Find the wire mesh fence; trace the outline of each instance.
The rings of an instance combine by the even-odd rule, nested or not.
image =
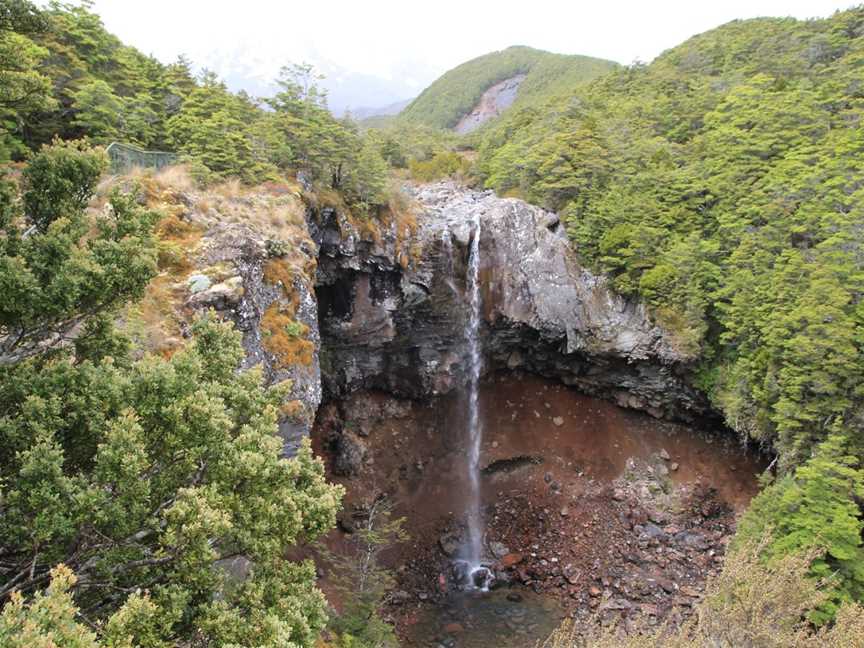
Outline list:
[[[178,158],[175,153],[160,151],[148,151],[132,145],[117,142],[113,142],[107,147],[106,151],[109,157],[112,172],[117,173],[127,172],[135,167],[150,168],[157,170],[176,163]]]

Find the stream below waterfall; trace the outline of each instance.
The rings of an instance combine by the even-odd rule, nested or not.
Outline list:
[[[531,648],[536,642],[549,636],[566,616],[564,609],[554,598],[535,594],[529,591],[517,594],[501,590],[485,593],[471,592],[455,594],[440,605],[429,607],[421,612],[404,637],[405,643],[418,646],[429,646],[435,648],[486,648],[492,644],[497,648]]]

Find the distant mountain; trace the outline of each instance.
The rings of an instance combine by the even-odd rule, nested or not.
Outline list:
[[[356,121],[360,121],[375,117],[394,116],[398,114],[414,100],[412,99],[408,99],[399,101],[383,106],[377,107],[368,107],[350,108],[347,110]]]
[[[423,124],[440,128],[456,128],[464,118],[475,111],[488,116],[489,109],[478,106],[485,92],[497,84],[518,78],[519,82],[507,86],[518,86],[518,90],[504,102],[498,102],[496,115],[511,105],[518,106],[553,93],[556,88],[574,87],[619,67],[616,62],[584,56],[556,54],[523,46],[514,46],[504,50],[490,53],[471,60],[445,73],[421,93],[400,115],[399,120],[410,123]],[[461,126],[460,130],[465,133],[474,128]]]

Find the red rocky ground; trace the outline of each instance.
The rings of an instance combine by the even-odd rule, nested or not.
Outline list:
[[[656,421],[535,378],[513,377],[485,385],[480,400],[486,425],[483,482],[487,548],[494,561],[498,587],[511,588],[514,596],[527,588],[559,600],[565,613],[578,619],[673,621],[687,617],[704,589],[706,578],[719,569],[735,520],[734,506],[740,509],[755,492],[759,461],[712,434]],[[388,552],[384,557],[397,574],[397,586],[389,596],[387,612],[405,637],[423,610],[443,603],[455,585],[451,557],[459,544],[465,499],[458,399],[450,398],[423,404],[402,402],[376,394],[359,394],[347,402],[323,407],[313,438],[333,478],[346,485],[348,493],[340,527],[328,540],[337,551],[372,496],[384,495],[394,502],[396,514],[404,516],[411,539]]]

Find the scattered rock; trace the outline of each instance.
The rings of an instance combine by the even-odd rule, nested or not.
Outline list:
[[[524,558],[522,554],[516,553],[510,553],[500,558],[500,563],[505,569],[512,567],[521,563]]]
[[[339,528],[346,534],[353,534],[356,530],[356,525],[353,516],[347,511],[342,510],[337,517],[337,523]]]
[[[399,605],[406,603],[410,600],[410,594],[403,590],[395,590],[390,596],[390,602]]]
[[[453,557],[457,552],[461,544],[461,538],[458,534],[450,532],[452,533],[445,533],[439,537],[439,546],[444,554],[449,557]]]
[[[489,542],[489,548],[492,554],[496,559],[500,559],[510,553],[509,549],[505,545],[501,543],[496,541]]]
[[[664,448],[660,450],[659,454],[660,458],[664,460],[665,461],[669,461],[671,457],[667,450]]]
[[[564,422],[564,421],[563,417],[557,416],[552,419],[554,425],[558,427],[563,426]]]
[[[192,274],[187,280],[190,292],[194,294],[207,290],[212,284],[212,280],[207,275],[201,274]]]

